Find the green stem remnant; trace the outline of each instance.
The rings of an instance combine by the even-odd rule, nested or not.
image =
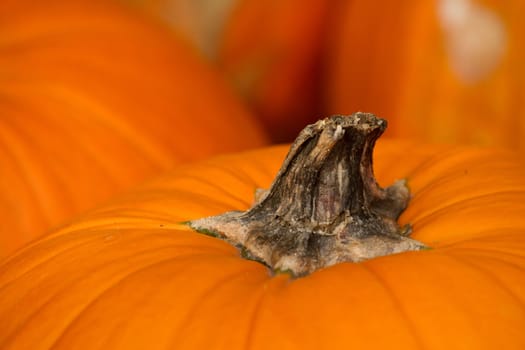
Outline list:
[[[244,255],[268,265],[275,271],[290,271],[297,276],[306,275],[318,269],[342,262],[358,262],[370,258],[425,248],[423,244],[407,237],[410,227],[400,228],[396,221],[408,203],[410,195],[404,181],[398,181],[386,189],[379,187],[373,175],[372,154],[375,141],[386,129],[386,121],[366,113],[356,113],[351,116],[335,116],[308,126],[302,131],[292,146],[279,172],[270,189],[260,194],[252,208],[245,212],[231,212],[190,222],[190,226],[199,231],[213,232],[217,236],[240,248]]]

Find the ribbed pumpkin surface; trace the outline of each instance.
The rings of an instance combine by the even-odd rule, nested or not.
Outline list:
[[[285,273],[272,277],[262,264],[241,259],[237,250],[223,241],[194,232],[180,222],[235,209],[242,210],[250,206],[255,188],[268,186],[286,152],[286,146],[223,157],[181,168],[91,213],[13,256],[0,267],[0,348],[5,349],[290,349],[496,349],[523,349],[525,345],[525,216],[525,169],[516,163],[513,154],[490,150],[429,147],[407,142],[379,141],[375,158],[376,174],[383,187],[398,178],[407,178],[414,197],[400,222],[413,224],[413,237],[431,246],[431,250],[392,255],[357,264],[345,263],[321,270],[303,278],[292,280]]]
[[[259,126],[201,57],[173,33],[149,23],[139,15],[106,1],[67,1],[55,0],[43,2],[13,1],[8,0],[0,2],[0,116],[0,242],[0,257],[67,218],[156,173],[183,161],[199,159],[216,153],[241,150],[263,145],[266,139]]]

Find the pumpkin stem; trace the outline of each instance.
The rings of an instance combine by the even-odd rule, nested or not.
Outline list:
[[[400,228],[397,223],[398,217],[406,207],[410,196],[405,181],[398,181],[386,189],[381,188],[374,178],[372,166],[372,154],[375,141],[386,129],[386,121],[366,113],[356,113],[350,116],[333,116],[306,127],[293,144],[271,188],[258,194],[254,205],[247,212],[231,212],[190,222],[191,227],[199,231],[211,232],[240,248],[244,255],[268,265],[275,271],[289,271],[298,276],[306,275],[320,268],[343,262],[357,262],[379,256],[426,248],[423,244],[407,237],[410,227]]]

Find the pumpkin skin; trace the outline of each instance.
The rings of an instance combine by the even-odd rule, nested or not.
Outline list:
[[[224,74],[226,78],[263,123],[275,142],[291,142],[305,124],[316,121],[321,114],[323,90],[322,75],[324,56],[325,37],[329,32],[329,21],[333,13],[337,12],[340,1],[309,0],[306,7],[302,1],[214,0],[195,1],[191,0],[122,0],[139,7],[181,32],[213,62]]]
[[[380,183],[384,185],[406,176],[414,198],[399,221],[413,224],[413,237],[431,246],[431,250],[392,255],[359,263],[344,263],[317,271],[307,277],[291,280],[287,274],[272,275],[259,263],[242,259],[237,250],[223,241],[194,232],[180,222],[231,210],[245,210],[250,206],[256,187],[268,187],[288,149],[283,146],[227,156],[183,167],[111,202],[13,255],[0,266],[0,348],[5,349],[108,349],[245,349],[317,349],[321,348],[396,349],[495,349],[523,349],[525,316],[525,170],[513,154],[504,151],[437,147],[384,139],[379,141],[375,156],[375,172]]]
[[[261,146],[266,143],[266,137],[257,121],[246,111],[217,75],[190,46],[168,31],[149,22],[140,15],[107,1],[49,1],[38,3],[15,0],[0,2],[0,21],[3,35],[0,44],[0,166],[2,173],[0,180],[0,258],[51,227],[120,191],[178,163],[207,157],[212,154]]]
[[[309,0],[307,7],[303,1],[279,1],[239,0],[227,22],[219,47],[217,63],[228,79],[264,124],[274,140],[278,142],[291,142],[304,125],[315,121],[321,116],[322,88],[322,74],[324,39],[331,13],[337,9],[339,1]]]
[[[499,145],[523,149],[524,143],[522,135],[525,130],[525,108],[522,102],[525,85],[525,48],[524,43],[525,27],[519,15],[525,11],[525,3],[521,1],[467,0],[463,1],[445,0],[421,2],[407,1],[376,2],[363,0],[348,1],[341,9],[339,18],[333,21],[333,38],[327,65],[326,108],[326,113],[346,113],[358,110],[370,110],[379,115],[389,116],[391,123],[386,135],[452,143],[458,142],[485,145]]]

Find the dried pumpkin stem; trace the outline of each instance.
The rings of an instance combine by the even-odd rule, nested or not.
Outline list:
[[[350,116],[335,116],[308,126],[302,131],[292,146],[279,172],[270,189],[259,194],[255,204],[247,212],[230,212],[217,216],[192,221],[190,225],[196,230],[210,232],[240,248],[244,254],[253,259],[263,262],[274,270],[289,271],[298,276],[308,274],[320,268],[343,262],[356,262],[380,256],[425,248],[423,244],[407,237],[409,227],[399,228],[397,218],[409,203],[409,191],[404,181],[399,181],[385,189],[381,188],[374,178],[372,166],[372,154],[375,141],[386,129],[386,121],[366,113],[357,113]]]

